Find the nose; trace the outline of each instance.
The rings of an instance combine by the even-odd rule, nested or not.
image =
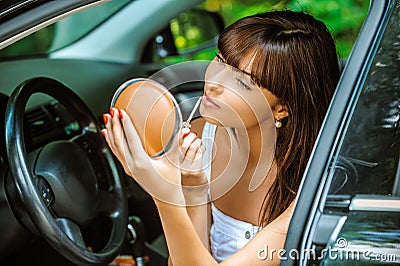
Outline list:
[[[205,81],[204,90],[206,94],[211,96],[215,96],[219,95],[223,93],[226,85],[226,81],[230,79],[230,74],[227,70],[225,65],[220,63],[214,62],[215,61],[211,62],[207,68],[205,75]]]
[[[204,87],[205,85],[204,90],[206,94],[212,96],[216,96],[222,94],[224,90],[224,88],[222,84],[216,81],[206,81]]]

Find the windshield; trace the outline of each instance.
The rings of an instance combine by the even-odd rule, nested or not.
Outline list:
[[[106,20],[112,16],[132,0],[120,0],[116,1],[109,1],[94,7],[75,14],[57,22],[36,32],[5,48],[0,51],[0,60],[5,60],[18,57],[33,57],[41,56],[45,57],[49,54],[62,48],[72,44],[81,38],[101,24]]]

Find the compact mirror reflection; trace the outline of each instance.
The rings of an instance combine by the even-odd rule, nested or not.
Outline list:
[[[111,102],[111,106],[120,109],[125,110],[130,117],[141,139],[146,152],[151,156],[156,157],[164,154],[173,146],[174,140],[182,126],[182,116],[175,99],[172,95],[162,84],[150,79],[136,78],[127,81],[120,86],[115,93]]]

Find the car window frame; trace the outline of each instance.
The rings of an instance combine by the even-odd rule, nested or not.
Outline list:
[[[331,162],[335,163],[334,155],[337,153],[337,149],[345,131],[349,123],[364,82],[366,78],[388,22],[391,12],[394,8],[395,0],[376,1],[372,0],[368,12],[348,61],[345,67],[322,127],[299,189],[294,212],[292,217],[285,244],[284,250],[296,250],[300,251],[309,248],[312,241],[310,238],[311,233],[323,211],[327,192],[329,187],[329,179],[331,172],[329,166]],[[280,265],[302,265],[307,261],[282,260]]]
[[[21,14],[17,13],[17,14],[0,23],[0,49],[1,49],[21,39],[26,36],[35,32],[63,18],[81,10],[101,3],[107,0],[71,0],[67,1],[44,1],[43,4],[37,5],[33,5],[31,9],[26,11]]]

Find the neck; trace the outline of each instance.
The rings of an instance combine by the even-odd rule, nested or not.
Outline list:
[[[233,145],[237,145],[237,151],[245,153],[248,152],[248,167],[254,168],[253,177],[249,185],[249,190],[251,191],[257,188],[262,182],[270,171],[273,162],[276,137],[275,125],[269,121],[250,128],[235,129],[237,139],[232,141]]]
[[[245,152],[249,152],[250,159],[257,159],[264,154],[262,152],[271,151],[271,145],[275,145],[276,136],[275,126],[268,121],[252,127],[246,128],[235,128],[236,140],[232,140],[233,145],[238,145],[239,149]],[[249,147],[248,149],[245,147]]]

